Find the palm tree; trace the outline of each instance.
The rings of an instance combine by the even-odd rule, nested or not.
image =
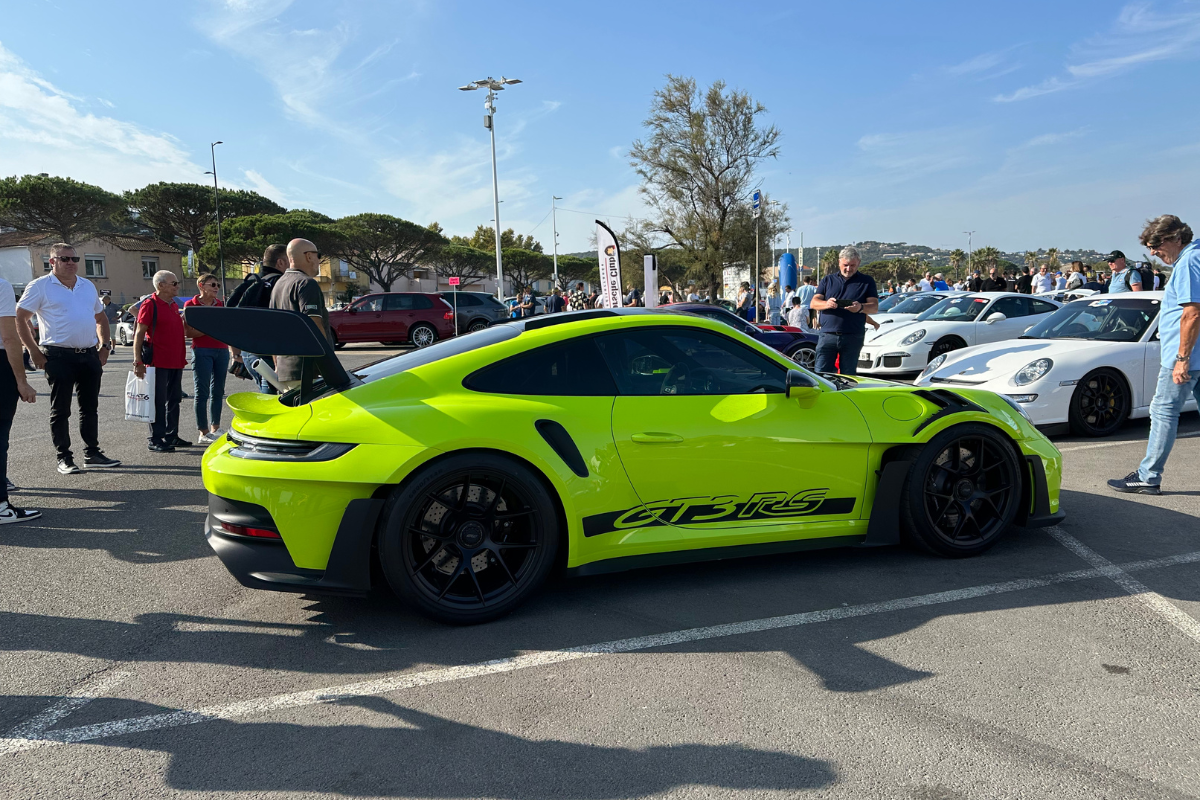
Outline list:
[[[975,261],[983,272],[987,272],[992,268],[996,267],[1001,257],[1001,253],[994,247],[988,246],[974,251],[974,257]]]
[[[1060,262],[1058,256],[1058,248],[1049,248],[1046,252],[1048,271],[1052,273],[1056,272],[1060,266]]]
[[[1039,258],[1038,253],[1031,251],[1025,251],[1023,258],[1025,265],[1029,270],[1031,274],[1037,271]]]
[[[960,268],[967,257],[966,253],[960,249],[956,249],[949,254],[949,264],[952,272],[957,279],[958,273]]]

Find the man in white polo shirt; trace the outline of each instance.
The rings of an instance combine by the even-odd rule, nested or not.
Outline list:
[[[72,395],[77,393],[80,417],[80,433],[85,445],[84,466],[88,468],[105,468],[118,466],[120,462],[105,456],[98,444],[98,401],[104,365],[108,357],[111,341],[109,323],[94,283],[78,275],[80,257],[71,245],[59,242],[50,248],[51,273],[29,282],[18,304],[17,313],[18,331],[36,368],[44,369],[51,391],[50,423],[52,440],[57,452],[59,473],[66,475],[81,472],[72,455],[69,429]],[[40,342],[34,336],[30,320],[35,313],[39,318]]]

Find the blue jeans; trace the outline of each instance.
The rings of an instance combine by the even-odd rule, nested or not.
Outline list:
[[[225,395],[225,384],[230,355],[226,348],[193,348],[194,358],[193,368],[194,382],[194,408],[198,431],[208,431],[210,416],[212,425],[219,427]]]
[[[846,375],[856,375],[858,358],[864,342],[865,330],[857,333],[849,332],[839,334],[820,332],[815,354],[816,359],[815,371],[832,373],[838,371]],[[835,360],[840,368],[835,368]]]
[[[243,360],[243,364],[257,388],[261,393],[274,394],[275,390],[260,373],[253,369],[251,365],[258,359],[263,357],[243,350],[242,354]]]
[[[1161,482],[1163,470],[1176,438],[1179,416],[1186,401],[1193,396],[1200,402],[1200,371],[1192,370],[1189,381],[1180,385],[1173,382],[1171,367],[1163,367],[1160,371],[1155,394],[1151,402],[1149,411],[1151,423],[1146,455],[1139,466],[1138,473],[1140,480],[1158,486]]]

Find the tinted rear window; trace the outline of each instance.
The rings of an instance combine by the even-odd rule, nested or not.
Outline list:
[[[464,380],[465,388],[478,392],[520,395],[549,396],[611,396],[616,394],[616,387],[598,352],[593,338],[588,337],[546,346],[515,356],[475,372]]]

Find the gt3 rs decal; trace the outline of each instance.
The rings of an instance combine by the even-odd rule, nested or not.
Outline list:
[[[856,502],[855,498],[827,498],[828,489],[801,490],[793,495],[783,491],[759,492],[746,499],[733,495],[680,498],[649,503],[625,510],[592,515],[583,519],[584,535],[589,537],[611,532],[664,525],[712,524],[717,525],[736,521],[778,519],[823,515],[850,514],[853,510]]]

